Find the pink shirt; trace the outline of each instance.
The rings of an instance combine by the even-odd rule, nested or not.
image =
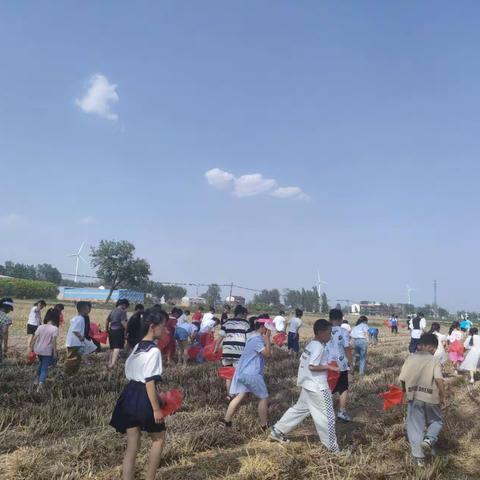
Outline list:
[[[53,354],[53,339],[58,336],[58,328],[53,325],[49,324],[43,324],[38,327],[35,333],[36,341],[34,347],[34,351],[37,355],[52,356]]]

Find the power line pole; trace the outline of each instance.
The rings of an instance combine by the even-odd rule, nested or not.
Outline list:
[[[434,310],[434,316],[436,317],[438,316],[438,312],[437,295],[437,280],[433,280],[434,300],[433,306]]]

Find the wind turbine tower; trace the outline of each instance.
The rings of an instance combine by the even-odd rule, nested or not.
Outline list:
[[[89,264],[81,254],[83,248],[85,244],[83,241],[80,247],[77,252],[69,255],[67,256],[76,258],[75,266],[75,270],[74,281],[77,282],[79,266],[80,259],[81,260],[87,265]]]

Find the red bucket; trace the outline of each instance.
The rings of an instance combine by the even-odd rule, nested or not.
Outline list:
[[[36,353],[32,351],[31,353],[30,351],[27,357],[27,363],[29,364],[33,364],[35,361],[37,357]]]
[[[390,408],[403,402],[404,394],[401,388],[395,385],[389,385],[389,390],[378,395],[384,399],[384,405],[382,409],[387,410]]]
[[[284,345],[286,338],[286,334],[283,332],[279,332],[273,337],[273,341],[276,345],[280,347]]]
[[[181,391],[176,389],[169,391],[160,393],[159,396],[162,403],[161,411],[164,416],[168,416],[176,412],[182,405],[183,395]]]
[[[216,352],[214,351],[215,349],[215,345],[214,343],[210,343],[205,346],[203,353],[204,358],[208,361],[211,362],[216,362],[221,360],[222,358],[222,351],[220,350]]]
[[[338,382],[340,375],[340,371],[336,371],[328,370],[327,376],[327,380],[329,387],[330,391],[334,390]],[[337,367],[338,366],[336,361],[330,361],[329,366]]]
[[[233,377],[235,373],[235,368],[230,366],[231,367],[226,366],[228,367],[220,367],[218,370],[218,376],[227,380],[231,380]]]

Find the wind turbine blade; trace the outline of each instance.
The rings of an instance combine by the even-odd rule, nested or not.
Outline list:
[[[73,254],[66,255],[69,257],[75,257],[79,255],[75,253]]]
[[[82,242],[82,243],[78,251],[78,254],[79,256],[84,246],[85,242]]]
[[[83,256],[79,255],[79,257],[84,263],[88,265],[88,262],[87,261]]]

